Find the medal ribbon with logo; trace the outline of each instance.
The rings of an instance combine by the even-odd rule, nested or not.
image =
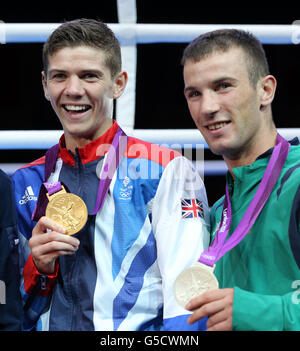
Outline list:
[[[69,192],[68,187],[60,182],[48,182],[51,172],[55,169],[56,161],[59,151],[59,145],[57,144],[48,150],[46,154],[44,182],[41,188],[37,204],[32,216],[32,220],[38,221],[41,216],[45,215],[63,226],[66,230],[66,234],[73,235],[83,228],[87,220],[88,214],[86,206],[83,200],[78,196]],[[97,214],[101,209],[104,203],[114,173],[118,167],[121,158],[127,147],[127,137],[123,130],[119,126],[108,152],[105,163],[101,172],[96,202],[95,207],[91,215]]]
[[[218,282],[213,273],[216,262],[230,250],[240,243],[249,231],[262,210],[272,191],[280,174],[287,157],[289,151],[290,145],[284,138],[277,134],[276,143],[266,169],[263,177],[256,192],[240,222],[229,238],[225,240],[229,232],[232,218],[231,207],[228,187],[226,183],[226,191],[221,221],[219,229],[214,238],[213,242],[209,248],[203,251],[195,265],[182,272],[177,278],[174,285],[174,291],[176,299],[180,305],[185,306],[192,298],[197,296],[206,291],[218,288]]]

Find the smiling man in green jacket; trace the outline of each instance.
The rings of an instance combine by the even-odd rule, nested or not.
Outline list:
[[[300,210],[300,148],[297,141],[289,143],[278,134],[272,116],[271,105],[276,89],[276,79],[270,74],[264,51],[258,40],[248,32],[224,29],[204,34],[197,38],[185,49],[182,61],[184,68],[185,95],[192,118],[212,151],[216,154],[223,156],[228,168],[226,179],[226,194],[213,207],[211,213],[212,238],[210,247],[205,254],[201,255],[203,262],[211,266],[216,263],[215,274],[219,282],[219,289],[208,291],[191,300],[186,307],[194,311],[188,322],[193,323],[204,316],[208,316],[207,330],[300,330],[300,234],[299,230]]]

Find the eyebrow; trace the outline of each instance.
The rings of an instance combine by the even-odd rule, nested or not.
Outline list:
[[[216,85],[225,81],[229,81],[233,83],[237,83],[238,81],[238,79],[231,77],[230,77],[224,76],[226,77],[222,77],[217,79],[212,82],[212,85]]]
[[[92,69],[88,69],[80,70],[79,72],[80,74],[93,73],[97,74],[101,76],[105,75],[104,74],[101,70],[97,69],[90,68]],[[48,71],[49,74],[54,73],[65,73],[69,72],[66,70],[53,68]]]
[[[97,69],[94,69],[93,68],[89,69],[82,70],[79,72],[83,74],[88,73],[93,73],[97,74],[101,76],[105,75],[104,74],[101,70]]]
[[[53,68],[53,69],[48,70],[48,72],[49,74],[55,72],[63,73],[66,72],[65,70]]]
[[[198,90],[196,88],[192,86],[187,86],[189,87],[185,87],[183,93],[184,91],[184,94],[188,93],[189,91],[193,91]]]
[[[225,81],[229,81],[229,82],[233,83],[233,84],[238,82],[238,79],[232,77],[226,76],[219,78],[211,82],[210,84],[213,86],[217,85]],[[199,90],[196,87],[192,86],[188,86],[184,88],[184,94],[185,94],[190,91],[192,91]]]

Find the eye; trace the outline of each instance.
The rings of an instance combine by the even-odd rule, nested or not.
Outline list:
[[[53,73],[52,75],[51,73],[50,79],[56,81],[63,81],[66,77],[67,76],[63,73]]]
[[[90,79],[96,78],[96,75],[92,73],[86,73],[83,77],[83,78]]]
[[[192,92],[190,96],[193,97],[201,96],[199,95],[201,94],[197,91],[193,91],[195,92]]]
[[[98,81],[99,77],[100,76],[96,73],[92,72],[87,72],[83,74],[82,74],[81,78],[89,82],[91,82]]]
[[[199,91],[195,90],[191,90],[187,92],[186,91],[185,97],[186,95],[186,99],[191,99],[199,97],[201,95]]]
[[[216,91],[221,91],[226,90],[232,86],[233,85],[229,82],[224,82],[226,81],[222,82],[221,82],[216,85],[215,90]]]

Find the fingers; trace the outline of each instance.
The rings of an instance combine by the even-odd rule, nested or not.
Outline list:
[[[220,311],[220,312],[210,316],[207,322],[207,331],[227,331],[232,330],[232,317],[229,316],[225,308],[224,310]]]
[[[80,243],[78,239],[74,237],[65,234],[65,229],[54,221],[46,217],[42,217],[37,223],[33,230],[31,239],[29,241],[29,245],[31,249],[33,260],[40,273],[47,274],[51,274],[54,272],[56,259],[61,256],[73,254],[77,251]]]
[[[64,234],[65,234],[66,230],[60,225],[51,219],[47,217],[43,216],[45,217],[41,217],[34,228],[32,234],[35,235],[41,233],[46,233],[48,229],[49,230],[54,231]]]
[[[204,293],[190,300],[188,304],[185,307],[189,310],[194,310],[204,304],[214,301],[223,297],[223,292],[221,292],[225,289],[218,289],[214,290],[211,290]]]
[[[40,235],[39,237],[30,239],[29,243],[33,256],[39,256],[49,254],[52,252],[56,252],[63,251],[72,253],[76,252],[79,246],[79,240],[74,238],[76,240],[71,240],[63,234],[55,232],[50,232]]]
[[[32,232],[32,238],[29,240],[38,242],[40,244],[44,244],[50,241],[61,242],[74,246],[74,248],[78,248],[79,242],[77,238],[67,235],[65,235],[66,231],[63,227],[55,222],[49,218],[45,217],[41,217],[41,219],[37,223]]]
[[[234,289],[220,289],[209,291],[193,299],[187,304],[186,308],[194,312],[189,317],[187,321],[190,325],[201,319],[207,316],[209,317],[207,323],[207,330],[232,330],[233,299]]]
[[[192,308],[188,308],[191,310],[194,310],[194,312],[188,319],[188,324],[192,324],[197,321],[204,317],[212,315],[220,311],[222,311],[223,307],[223,305],[222,300],[216,299],[218,300],[212,300],[211,298],[207,298],[203,297],[201,295],[197,298],[193,299],[194,300],[192,303]],[[196,306],[200,306],[197,309]]]

